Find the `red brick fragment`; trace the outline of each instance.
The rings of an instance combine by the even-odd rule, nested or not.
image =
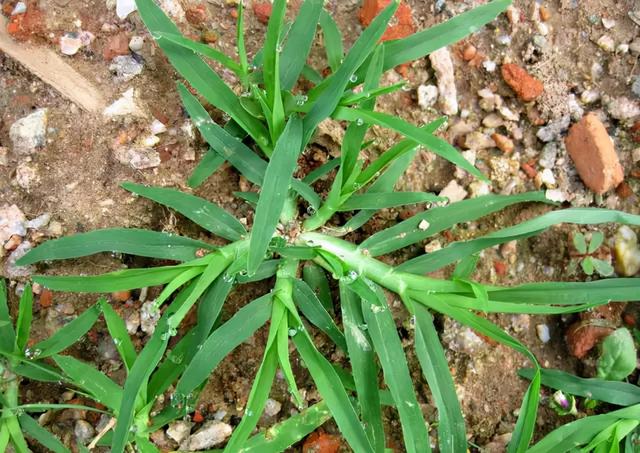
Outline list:
[[[103,56],[105,60],[112,60],[114,57],[122,55],[127,55],[130,53],[129,44],[129,38],[126,33],[123,32],[109,37],[104,48],[103,52]]]
[[[303,453],[337,453],[340,447],[340,440],[338,436],[333,435],[317,431],[307,437],[302,448]]]
[[[253,2],[252,6],[254,14],[255,14],[258,21],[264,24],[267,24],[272,13],[272,4],[268,1],[263,1],[261,2]]]
[[[525,102],[531,102],[540,96],[544,91],[544,85],[537,79],[532,76],[524,69],[517,65],[509,63],[510,64],[503,64],[501,68],[502,75],[505,81],[514,91],[521,100]]]
[[[383,41],[403,38],[415,33],[415,25],[413,20],[411,7],[405,3],[401,3],[398,8],[394,16],[386,30],[381,39]],[[367,27],[381,11],[390,4],[391,0],[365,0],[359,14],[360,21],[363,26]]]
[[[623,180],[624,174],[612,142],[604,126],[595,114],[589,113],[582,118],[579,122],[572,126],[565,140],[566,147],[584,184],[595,193],[602,194],[619,185]]]
[[[44,34],[45,29],[43,13],[38,9],[34,7],[29,7],[25,13],[14,15],[10,17],[7,27],[7,32],[15,39],[19,41],[25,41],[32,37],[32,36]]]

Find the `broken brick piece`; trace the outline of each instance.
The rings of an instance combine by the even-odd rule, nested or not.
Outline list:
[[[415,25],[413,21],[411,6],[403,2],[399,6],[392,20],[386,30],[381,39],[383,41],[403,38],[415,33]],[[364,26],[368,26],[379,13],[391,3],[391,0],[365,0],[359,14],[360,23]]]
[[[515,64],[510,63],[501,65],[501,72],[505,81],[513,90],[522,101],[527,102],[531,102],[540,96],[544,91],[544,85],[540,81],[529,74],[526,70]]]
[[[603,124],[595,114],[589,113],[583,117],[580,121],[572,126],[565,140],[566,148],[574,163],[581,179],[588,188],[598,194],[602,194],[619,185],[623,180],[624,174],[612,142]]]

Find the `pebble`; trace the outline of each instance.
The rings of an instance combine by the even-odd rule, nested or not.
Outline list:
[[[615,51],[615,44],[614,39],[607,35],[602,35],[597,41],[597,45],[603,50],[611,53]]]
[[[537,79],[532,76],[524,69],[517,65],[510,63],[502,64],[501,71],[502,75],[505,81],[514,91],[521,100],[525,102],[530,102],[538,98],[544,91],[544,85]]]
[[[225,441],[232,434],[232,428],[229,424],[215,420],[212,420],[205,423],[202,428],[195,433],[191,435],[184,441],[180,445],[180,449],[184,450],[193,451],[208,449],[217,445]]]
[[[62,54],[69,56],[73,56],[83,47],[83,43],[78,34],[79,33],[72,32],[70,33],[65,33],[60,39],[60,50]]]
[[[469,184],[468,189],[469,187],[470,198],[475,198],[481,196],[487,195],[491,193],[491,188],[488,182],[475,180]]]
[[[640,107],[637,101],[634,101],[626,97],[619,97],[610,100],[607,104],[607,111],[612,117],[618,120],[628,120],[640,116]]]
[[[476,57],[477,53],[477,49],[474,45],[468,44],[463,51],[462,56],[465,61],[470,61],[472,60]]]
[[[160,311],[154,308],[154,301],[148,301],[143,304],[140,310],[140,326],[142,331],[150,336],[154,332],[157,324],[160,318]]]
[[[88,422],[84,420],[77,420],[74,427],[74,434],[77,441],[79,443],[82,445],[88,444],[92,439],[95,434],[95,431],[92,425]]]
[[[273,399],[269,398],[266,402],[265,406],[264,413],[267,417],[271,417],[276,415],[281,411],[282,405],[281,403]]]
[[[6,260],[5,265],[5,277],[10,278],[21,278],[30,276],[35,270],[34,266],[20,266],[16,265],[16,261],[22,257],[33,248],[29,241],[23,241],[9,256]]]
[[[489,128],[494,129],[503,125],[504,123],[502,117],[494,113],[491,113],[485,117],[482,121],[482,123],[485,127]]]
[[[604,28],[608,30],[611,29],[616,26],[616,22],[614,19],[608,18],[603,17],[601,20],[604,27]]]
[[[155,135],[163,133],[167,131],[167,128],[165,124],[164,124],[160,121],[156,119],[154,119],[151,124],[150,127],[151,134]]]
[[[134,310],[127,315],[125,319],[125,325],[128,333],[131,335],[135,335],[139,328],[141,323],[141,319],[140,312],[136,310]]]
[[[537,177],[539,178],[539,182],[544,185],[548,188],[554,188],[556,185],[556,180],[551,169],[547,168],[545,168],[542,172],[538,173]]]
[[[430,53],[429,58],[437,79],[440,98],[440,103],[443,113],[449,115],[454,115],[458,113],[457,89],[456,89],[453,65],[449,50],[445,47]]]
[[[572,126],[565,140],[567,150],[572,159],[580,177],[586,186],[595,193],[602,194],[615,187],[623,180],[624,174],[612,142],[603,124],[595,114],[589,113],[579,122]]]
[[[9,159],[8,154],[9,156],[9,151],[8,147],[0,146],[0,166],[7,166],[9,163]]]
[[[418,102],[419,106],[423,109],[428,109],[432,107],[436,102],[438,98],[438,88],[434,85],[420,85],[417,90]]]
[[[634,163],[640,162],[640,148],[637,148],[632,151],[632,159]]]
[[[466,135],[464,144],[466,148],[476,150],[488,149],[496,147],[496,143],[490,136],[479,131],[474,131]]]
[[[15,179],[18,186],[28,191],[33,185],[39,181],[39,177],[36,168],[27,162],[22,162],[17,166],[16,170]]]
[[[137,53],[141,51],[143,47],[144,43],[144,38],[141,36],[134,36],[130,39],[129,44],[129,48],[132,52],[136,52]]]
[[[9,131],[9,135],[13,145],[13,152],[20,155],[28,155],[33,153],[39,148],[43,147],[46,143],[47,119],[47,108],[41,108],[28,115],[18,120],[12,124]]]
[[[571,121],[570,115],[566,115],[549,123],[545,126],[539,129],[536,135],[538,139],[544,142],[550,142],[555,140],[564,132],[569,128]]]
[[[466,150],[461,152],[462,156],[472,165],[475,165],[476,159],[476,154],[477,154],[475,150]],[[455,177],[458,179],[462,179],[466,177],[468,173],[460,167],[456,166],[455,171]]]
[[[540,156],[539,160],[539,164],[544,168],[549,168],[549,169],[554,167],[556,162],[558,151],[558,145],[554,142],[550,142],[545,145],[542,150]]]
[[[137,10],[137,6],[135,0],[116,0],[116,13],[119,19],[123,20],[127,18],[128,15]]]
[[[449,204],[457,202],[462,200],[466,198],[468,193],[455,179],[452,180],[440,191],[439,196],[448,198]]]
[[[24,2],[21,1],[17,2],[11,13],[12,16],[26,13],[27,9],[27,5]]]
[[[590,104],[595,102],[600,99],[600,93],[596,90],[587,90],[583,91],[580,98],[582,102],[586,104]]]
[[[506,154],[511,153],[514,149],[514,143],[511,139],[501,134],[495,133],[491,135],[491,138],[499,149]]]
[[[570,94],[567,98],[567,104],[569,111],[571,119],[575,121],[579,121],[584,114],[584,109],[580,105],[577,100],[575,94]]]
[[[640,38],[635,38],[629,45],[629,49],[632,53],[636,54],[640,54]]]
[[[636,76],[633,83],[631,88],[634,95],[638,97],[640,97],[640,76]]]
[[[568,200],[568,194],[563,191],[559,189],[549,189],[545,191],[545,197],[549,200],[551,201],[560,203],[564,202]]]
[[[501,107],[503,102],[502,98],[494,93],[488,88],[483,88],[477,92],[478,96],[481,98],[479,104],[484,111],[491,112],[497,108]]]
[[[144,65],[131,55],[121,55],[114,58],[109,68],[110,71],[115,74],[114,80],[119,83],[121,83],[129,81],[142,72]]]
[[[143,118],[147,116],[138,105],[136,101],[134,88],[131,88],[126,91],[123,94],[119,99],[114,102],[103,111],[103,115],[108,118],[122,117],[125,116],[139,117]]]
[[[616,52],[620,54],[627,54],[629,51],[629,45],[625,43],[620,43],[616,48]]]
[[[542,343],[547,343],[549,342],[551,338],[550,334],[550,330],[547,324],[537,324],[536,327],[537,336]]]
[[[0,207],[0,245],[2,245],[8,241],[12,236],[25,236],[27,231],[26,228],[26,218],[23,212],[14,204],[12,205],[5,205]]]
[[[189,436],[193,423],[189,421],[180,420],[169,424],[169,425],[166,431],[167,436],[173,440],[177,443],[180,444]]]
[[[491,60],[486,60],[482,62],[483,69],[484,68],[487,72],[492,73],[496,71],[497,66],[495,62]]]
[[[513,121],[515,122],[519,121],[520,117],[520,115],[516,112],[515,112],[510,109],[505,105],[502,105],[498,106],[498,111],[503,118],[509,121]]]
[[[447,317],[444,322],[444,327],[442,335],[442,340],[448,347],[450,349],[457,352],[465,353],[472,356],[482,350],[486,349],[487,345],[484,340],[475,333],[471,328],[464,326],[453,320]]]
[[[174,0],[160,0],[160,6],[163,11],[169,16],[178,22],[184,22],[186,17],[185,12],[181,5],[178,1]]]
[[[630,227],[623,225],[618,230],[615,235],[614,240],[615,268],[616,272],[621,275],[627,277],[633,276],[640,271],[640,249],[638,246],[638,239],[636,234]]]

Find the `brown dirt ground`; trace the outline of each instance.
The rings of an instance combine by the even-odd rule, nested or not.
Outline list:
[[[40,178],[26,191],[14,182],[19,158],[10,152],[8,165],[0,167],[0,204],[17,204],[30,219],[47,211],[64,226],[64,235],[115,226],[138,227],[177,232],[210,241],[216,241],[166,209],[132,196],[117,186],[123,181],[181,188],[206,149],[199,140],[190,138],[179,128],[186,120],[174,88],[175,73],[155,46],[135,13],[123,22],[102,1],[42,0],[39,4],[47,20],[47,33],[37,41],[56,49],[55,38],[73,29],[75,19],[98,37],[91,47],[66,60],[71,66],[98,85],[108,99],[114,100],[129,87],[135,87],[148,110],[177,132],[163,135],[159,148],[164,162],[153,170],[135,170],[119,163],[113,156],[113,143],[122,131],[134,137],[143,132],[150,120],[109,121],[83,112],[27,72],[18,64],[0,54],[0,146],[11,146],[8,133],[12,123],[36,108],[49,108],[49,128],[46,147],[33,156],[30,164]],[[570,0],[551,0],[543,3],[551,12],[550,53],[539,56],[528,69],[543,80],[549,94],[539,103],[542,116],[552,120],[568,93],[582,88],[594,60],[602,63],[606,72],[594,86],[612,97],[631,96],[629,82],[638,72],[636,57],[625,55],[613,56],[602,53],[593,42],[605,32],[598,18],[611,17],[618,24],[608,32],[617,43],[631,41],[640,30],[626,17],[634,1],[583,0],[573,9]],[[459,388],[471,441],[480,446],[511,430],[526,384],[514,374],[527,361],[506,347],[489,345],[475,356],[448,351]],[[574,228],[564,226],[518,244],[516,264],[509,264],[506,276],[497,275],[493,263],[501,258],[498,250],[486,250],[476,277],[482,281],[510,285],[531,281],[575,278],[567,275],[569,234]],[[220,410],[228,412],[224,420],[236,425],[246,401],[253,376],[259,363],[266,336],[264,328],[250,341],[235,350],[213,373],[198,405],[206,416]],[[570,318],[530,317],[521,329],[512,316],[491,317],[531,348],[544,365],[580,372],[583,366],[569,356],[562,334]],[[109,33],[100,31],[103,23],[114,24],[117,29],[145,37],[145,70],[129,83],[115,83],[101,52]],[[510,28],[505,15],[467,40],[496,62],[507,56],[520,64],[532,36],[530,16],[533,0],[516,0],[525,22],[508,47],[496,45],[495,36]],[[470,111],[469,122],[477,126],[481,117],[475,92],[491,85],[513,105],[518,104],[497,72],[492,74],[466,65],[456,53],[459,46],[453,46],[460,106]],[[407,71],[411,89],[381,99],[381,109],[419,124],[437,117],[437,112],[425,112],[417,105],[415,87],[433,77],[427,58],[414,63]],[[402,181],[401,189],[439,191],[453,178],[453,167],[423,151]],[[241,184],[237,173],[226,165],[194,193],[214,201],[240,217],[250,216],[250,209],[231,195]],[[108,254],[41,266],[38,271],[56,274],[100,273],[143,262],[128,262]],[[469,238],[530,217],[543,208],[521,206],[453,231],[454,239]],[[234,42],[232,10],[221,0],[211,0],[206,6],[211,18],[208,24],[219,33],[218,48],[231,51]],[[483,1],[447,1],[444,13],[434,14],[433,2],[410,0],[419,29],[440,22],[466,5]],[[330,1],[327,6],[335,14],[349,45],[361,27],[357,20],[358,1]],[[628,176],[631,169],[628,124],[611,122],[608,126]],[[225,317],[268,288],[268,284],[256,284],[234,291],[223,311]],[[94,334],[73,349],[76,354],[101,366],[96,344],[107,331],[99,324]],[[29,384],[24,395],[26,401],[56,400],[63,388]],[[95,296],[55,293],[54,304],[72,303],[78,313],[95,301]],[[387,210],[364,228],[367,234],[378,230],[408,214],[401,210]],[[536,154],[543,146],[535,138],[536,130],[523,114],[523,137],[516,149],[532,148]],[[248,10],[247,21],[248,48],[255,50],[265,29]],[[562,421],[548,409],[540,410],[538,438]],[[429,421],[437,419],[427,386],[419,383],[417,389]],[[607,205],[629,212],[639,212],[636,194],[629,198],[609,200]],[[292,410],[283,379],[279,379],[271,396],[284,403],[281,415]],[[397,416],[388,410],[388,434],[397,447],[402,442]],[[296,361],[294,367],[311,403],[316,395],[303,367]],[[537,339],[535,325],[545,321],[552,331],[552,341],[544,345]],[[373,130],[381,150],[396,138],[377,128]],[[398,309],[398,325],[408,347],[412,334],[403,327],[407,314]],[[480,168],[500,153],[496,148],[479,152]],[[318,336],[318,346],[329,356],[340,358],[324,337]],[[394,261],[419,254],[419,246],[384,259]],[[48,309],[37,307],[36,326],[46,326]],[[407,350],[416,382],[422,382],[417,364],[409,346]],[[535,188],[533,182],[520,177],[517,191]],[[45,336],[47,328],[36,328],[35,334]],[[637,180],[627,180],[637,194]],[[336,427],[328,423],[326,430],[335,431]],[[12,295],[11,304],[16,309],[16,297]],[[187,161],[194,150],[197,159]],[[323,152],[336,150],[315,146]],[[613,229],[604,228],[608,238]],[[145,342],[141,333],[137,344]]]

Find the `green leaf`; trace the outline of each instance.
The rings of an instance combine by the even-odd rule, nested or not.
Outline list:
[[[314,263],[309,262],[304,265],[302,269],[303,280],[313,291],[318,298],[325,309],[332,314],[334,313],[333,303],[329,283],[324,270],[319,266]]]
[[[247,440],[243,447],[243,452],[248,453],[280,453],[302,439],[308,434],[314,431],[320,426],[330,419],[331,415],[325,402],[322,401],[309,407],[264,431],[259,433]]]
[[[202,59],[192,52],[186,52],[184,48],[166,39],[160,39],[158,43],[165,53],[173,66],[206,100],[229,115],[246,131],[250,134],[263,149],[268,149],[267,131],[261,122],[254,118],[243,109],[236,95],[223,81]],[[137,0],[136,4],[142,19],[152,36],[162,33],[180,35],[180,31],[152,0]]]
[[[123,392],[122,388],[102,373],[97,370],[90,365],[80,361],[70,356],[54,355],[53,359],[68,377],[71,383],[90,394],[94,399],[117,413],[121,403]]]
[[[459,263],[456,266],[452,275],[452,277],[459,279],[469,279],[474,272],[476,271],[478,262],[480,257],[479,254],[473,254],[461,259]]]
[[[384,296],[379,290],[373,290],[363,281],[359,279],[354,282],[350,288],[358,293],[362,299],[362,310],[375,351],[379,358],[384,372],[385,381],[396,404],[400,419],[405,445],[407,452],[430,452],[427,426],[417,399],[400,339],[396,330],[396,326]]]
[[[596,258],[591,257],[591,261],[594,268],[597,273],[602,276],[609,276],[614,273],[614,269],[612,265],[607,261]]]
[[[465,256],[495,245],[541,233],[553,225],[564,223],[584,224],[614,222],[632,225],[640,225],[640,216],[629,214],[623,212],[603,209],[583,208],[575,208],[549,212],[545,214],[513,226],[505,228],[473,240],[454,243],[438,251],[409,260],[398,267],[401,271],[424,273],[438,269]],[[593,273],[592,264],[587,262],[585,272],[589,274],[588,269]]]
[[[285,120],[284,109],[282,100],[280,80],[280,64],[279,39],[281,34],[286,8],[286,0],[274,0],[271,14],[268,23],[266,35],[263,50],[263,79],[266,95],[268,107],[271,112],[271,120],[269,127],[271,133],[272,141],[276,142],[284,127]],[[265,116],[268,116],[268,112],[265,112]]]
[[[611,333],[602,343],[602,352],[597,364],[597,378],[615,381],[623,380],[635,370],[637,362],[636,355],[636,348],[633,338],[628,329],[624,328],[620,328]]]
[[[339,166],[341,159],[335,158],[330,160],[329,160],[305,176],[302,181],[307,184],[312,184],[327,174],[332,170]]]
[[[162,204],[175,210],[207,230],[219,236],[232,241],[238,240],[246,234],[246,230],[240,222],[225,210],[215,204],[201,198],[172,189],[148,187],[141,185],[130,183],[123,183],[121,186],[129,191]]]
[[[583,254],[587,253],[587,246],[585,237],[582,233],[578,232],[576,232],[572,235],[572,239],[574,246],[579,253]]]
[[[118,351],[127,370],[131,369],[136,359],[136,350],[129,336],[125,323],[106,300],[103,297],[99,302],[104,317],[107,325],[107,328],[116,348]]]
[[[323,34],[324,45],[328,63],[331,70],[334,74],[340,67],[344,54],[342,39],[342,35],[334,19],[326,10],[322,10],[319,21]]]
[[[0,277],[0,323],[3,323],[0,327],[0,350],[8,353],[13,352],[15,344],[15,333],[9,311],[7,299],[6,283],[4,279]]]
[[[306,63],[316,31],[318,21],[321,16],[323,4],[323,0],[305,0],[300,7],[300,10],[290,30],[280,58],[280,81],[283,90],[291,90],[297,81]]]
[[[588,249],[586,253],[590,254],[595,252],[602,244],[604,240],[604,236],[602,232],[598,231],[592,233],[591,238]],[[580,253],[584,253],[586,252],[582,252]]]
[[[172,280],[184,271],[186,267],[176,266],[164,266],[152,268],[130,269],[92,276],[51,276],[37,275],[33,276],[33,280],[46,288],[56,291],[83,292],[109,292],[120,291],[164,284]]]
[[[201,160],[188,179],[187,184],[193,189],[199,187],[206,179],[220,168],[225,161],[223,157],[214,150],[210,149]]]
[[[416,215],[394,226],[373,235],[362,243],[358,248],[368,250],[372,257],[388,253],[415,243],[434,235],[459,223],[468,222],[500,210],[517,203],[534,201],[549,202],[543,192],[530,192],[526,193],[508,196],[496,195],[487,195],[459,202],[443,207],[438,207]]]
[[[30,334],[32,319],[33,315],[32,311],[33,307],[33,294],[31,284],[27,284],[20,299],[18,318],[16,325],[16,338],[15,349],[18,354],[22,354],[27,344]]]
[[[28,415],[23,414],[18,417],[22,429],[27,435],[35,440],[50,451],[57,453],[69,453],[69,451],[59,439],[42,427],[38,422]]]
[[[349,211],[363,209],[383,209],[419,203],[428,203],[442,201],[446,201],[445,199],[426,192],[397,192],[393,193],[367,193],[359,195],[351,195],[348,200],[341,205],[338,211]]]
[[[178,34],[162,32],[158,32],[153,36],[159,43],[165,40],[210,59],[216,61],[235,73],[236,75],[241,76],[242,74],[242,69],[240,65],[231,58],[223,53],[207,44],[196,42]]]
[[[521,405],[516,425],[507,449],[507,453],[517,452],[526,452],[533,435],[536,426],[538,403],[539,405],[541,379],[539,366],[535,371],[532,381],[525,394]]]
[[[22,361],[14,366],[13,369],[14,373],[32,380],[44,382],[57,382],[63,380],[63,376],[52,366],[40,361],[34,361],[24,358],[18,358]]]
[[[384,70],[387,70],[407,62],[420,59],[436,50],[457,42],[480,29],[484,25],[491,21],[511,4],[511,0],[493,0],[487,4],[474,8],[447,21],[401,39],[384,42],[385,52]]]
[[[241,343],[245,341],[260,327],[268,320],[271,310],[271,295],[265,295],[255,300],[241,309],[228,321],[218,328],[207,338],[186,368],[176,387],[175,394],[186,395],[190,393],[204,382],[220,361]]]
[[[181,261],[187,261],[195,258],[197,251],[201,249],[210,250],[215,248],[207,243],[180,236],[140,229],[114,228],[93,231],[47,241],[29,252],[19,260],[19,265],[27,265],[42,261],[50,261],[81,257],[103,252],[120,253],[163,259]]]
[[[142,389],[147,385],[149,377],[161,359],[166,349],[172,333],[169,323],[170,317],[174,315],[177,310],[185,304],[196,288],[198,282],[193,282],[181,291],[164,313],[157,324],[154,332],[138,356],[126,379],[123,391],[122,402],[118,410],[117,423],[113,432],[111,447],[112,453],[123,453],[129,437],[131,428],[134,418],[134,412],[137,406]]]
[[[415,343],[416,353],[426,379],[435,400],[438,411],[438,432],[440,451],[444,453],[465,451],[467,447],[465,428],[465,423],[455,387],[444,352],[430,314],[427,309],[419,304],[414,304],[416,330]]]
[[[385,439],[380,402],[380,393],[378,387],[378,367],[375,361],[375,354],[373,350],[371,340],[365,328],[365,324],[360,297],[348,288],[346,284],[340,282],[340,295],[342,314],[349,359],[353,373],[353,379],[358,398],[360,413],[363,422],[369,439],[376,452],[384,452],[385,446]]]
[[[352,81],[356,71],[373,51],[378,44],[379,40],[385,31],[388,23],[398,7],[397,2],[392,2],[377,16],[358,38],[335,73],[326,80],[320,95],[309,112],[304,119],[304,136],[303,145],[308,142],[319,123],[331,115],[338,105],[347,85]],[[321,86],[316,87],[317,91]],[[315,96],[310,96],[313,100]]]
[[[335,112],[333,116],[335,119],[360,122],[364,122],[377,125],[391,129],[420,144],[426,147],[432,152],[454,164],[480,179],[488,180],[483,174],[461,155],[462,154],[447,142],[397,117],[387,114],[379,112],[373,112],[362,109],[355,109],[340,107]]]
[[[630,406],[636,404],[640,404],[640,387],[629,383],[606,380],[595,378],[582,378],[572,375],[561,370],[551,369],[541,369],[541,381],[543,385],[559,390],[572,395],[579,396],[621,406]],[[523,377],[530,379],[534,376],[535,370],[529,368],[519,369],[518,374]]]
[[[352,449],[357,452],[368,453],[374,451],[371,445],[336,371],[329,362],[316,348],[307,332],[302,326],[298,326],[299,332],[292,339],[298,351],[309,371],[320,394],[327,404],[338,427]]]
[[[276,374],[278,361],[277,350],[275,347],[267,347],[261,364],[253,383],[243,417],[239,425],[235,428],[231,437],[226,446],[224,451],[230,453],[239,451],[255,427],[263,411]]]
[[[585,273],[586,274],[590,276],[593,274],[594,270],[594,264],[591,257],[588,256],[583,259],[580,264],[582,268]]]
[[[61,328],[50,337],[36,344],[29,349],[33,358],[43,358],[51,356],[62,351],[75,343],[91,329],[100,315],[100,308],[97,303],[86,310],[76,318]],[[28,352],[25,353],[29,356]]]
[[[15,416],[11,416],[3,419],[4,423],[8,430],[12,440],[13,447],[17,453],[29,453],[31,452],[25,439],[18,421],[18,418]]]
[[[253,228],[251,234],[247,271],[250,276],[255,272],[262,261],[272,238],[284,207],[292,177],[293,172],[297,163],[297,157],[301,147],[302,131],[302,121],[294,115],[289,121],[282,135],[276,144],[273,154],[266,171],[262,189],[256,210]]]
[[[346,352],[347,346],[344,336],[322,304],[312,289],[303,281],[296,279],[293,282],[293,299],[304,315],[309,321],[323,332],[339,347]]]

